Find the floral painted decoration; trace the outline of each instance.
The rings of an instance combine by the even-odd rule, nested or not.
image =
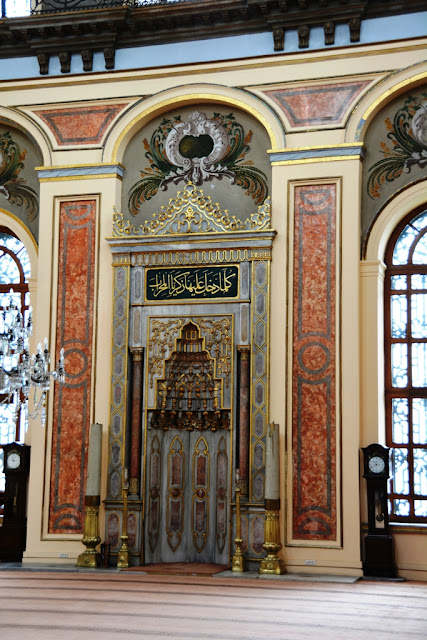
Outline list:
[[[128,202],[129,210],[132,215],[137,215],[143,202],[150,200],[160,190],[166,191],[170,183],[177,184],[181,182],[191,183],[197,186],[214,179],[228,178],[231,183],[246,189],[246,194],[252,197],[256,204],[262,204],[268,195],[267,178],[263,171],[253,166],[253,162],[245,158],[250,148],[249,144],[253,134],[250,130],[245,137],[242,125],[238,123],[232,113],[226,116],[216,112],[210,120],[203,112],[194,111],[184,122],[179,115],[171,119],[164,118],[158,128],[153,132],[150,142],[144,138],[145,156],[151,165],[140,172],[142,178],[131,188]]]
[[[25,180],[19,176],[20,172],[24,169],[24,161],[26,154],[26,150],[21,151],[19,146],[12,138],[10,132],[0,133],[0,193],[12,204],[24,207],[27,213],[29,221],[33,221],[37,216],[39,208],[37,194],[32,188],[25,184]]]
[[[400,177],[402,173],[409,173],[412,167],[417,166],[423,168],[427,166],[427,92],[420,99],[409,96],[402,107],[396,112],[393,122],[387,117],[385,123],[388,130],[387,138],[391,141],[392,149],[385,142],[380,142],[381,153],[385,156],[370,167],[367,188],[368,195],[373,199],[380,197],[380,190],[385,181],[391,182]]]

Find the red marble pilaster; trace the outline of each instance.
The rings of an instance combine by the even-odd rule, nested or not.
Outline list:
[[[337,536],[336,451],[336,327],[336,184],[315,184],[295,187],[294,245],[293,338],[293,422],[292,426],[293,500],[293,517],[292,530],[294,539],[304,540],[335,541]]]
[[[65,384],[56,386],[55,391],[52,443],[48,533],[82,533],[84,521],[84,501],[88,444],[89,440],[93,336],[94,286],[95,282],[94,271],[96,240],[96,200],[62,201],[59,216],[59,246],[57,302],[56,359],[64,346],[66,377]]]
[[[139,495],[139,488],[141,472],[141,422],[142,400],[142,364],[144,348],[131,349],[132,357],[132,408],[130,450],[130,494],[135,495]]]

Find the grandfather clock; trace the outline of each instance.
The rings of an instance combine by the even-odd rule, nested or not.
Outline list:
[[[372,444],[362,449],[364,458],[364,472],[363,476],[366,480],[367,486],[368,521],[368,534],[365,539],[365,556],[363,564],[364,576],[392,578],[396,577],[396,568],[394,562],[394,548],[393,539],[389,532],[388,500],[387,495],[387,483],[389,476],[389,449],[379,444]]]
[[[0,560],[7,561],[21,561],[26,544],[27,512],[27,496],[30,459],[30,446],[22,444],[12,443],[3,446],[4,460],[4,471],[6,480],[4,498],[4,506],[3,523],[0,529]]]

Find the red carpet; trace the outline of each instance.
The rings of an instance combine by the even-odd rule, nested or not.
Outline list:
[[[230,565],[223,565],[204,563],[154,563],[141,566],[130,567],[124,571],[137,571],[150,574],[165,575],[212,575],[228,570]]]

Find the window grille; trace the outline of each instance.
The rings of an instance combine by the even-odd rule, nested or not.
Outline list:
[[[390,240],[386,253],[385,304],[385,338],[386,424],[387,444],[391,449],[391,476],[389,490],[390,521],[427,523],[427,208],[400,223]]]

